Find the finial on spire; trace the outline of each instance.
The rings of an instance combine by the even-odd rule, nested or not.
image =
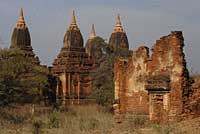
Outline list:
[[[120,14],[118,14],[117,17],[116,26],[121,26]]]
[[[75,11],[73,10],[72,16],[71,25],[76,25],[76,24]]]
[[[113,33],[118,32],[124,32],[123,28],[122,27],[120,18],[120,14],[118,14],[117,17],[115,28],[114,27]]]
[[[23,19],[24,20],[23,12],[23,8],[20,8],[20,10],[19,17]]]
[[[75,11],[73,9],[72,14],[71,23],[69,28],[71,29],[71,28],[75,29],[73,28],[78,29],[78,27],[76,23]]]
[[[92,39],[96,37],[95,28],[94,29],[94,24],[92,24],[92,30],[91,30],[89,39]]]
[[[26,26],[23,13],[23,8],[20,8],[19,13],[18,20],[16,24],[16,28],[25,28]]]

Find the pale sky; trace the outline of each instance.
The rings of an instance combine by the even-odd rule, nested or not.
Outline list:
[[[93,22],[95,24],[96,34],[108,40],[115,24],[117,14],[120,13],[123,26],[128,36],[130,47],[132,50],[136,50],[141,44],[148,46],[150,49],[156,41],[158,39],[162,36],[167,35],[172,31],[181,30],[183,33],[185,40],[185,45],[184,49],[186,56],[188,69],[194,68],[193,69],[200,72],[200,60],[199,56],[200,48],[200,31],[199,27],[200,21],[200,0],[0,0],[0,48],[9,47],[10,43],[11,34],[17,20],[19,7],[23,7],[26,24],[28,25],[32,40],[32,46],[35,52],[39,57],[43,65],[44,64],[51,65],[51,64],[58,54],[63,45],[63,37],[69,25],[71,17],[71,13],[73,9],[76,11],[76,16],[77,22],[84,38],[85,43],[87,39]]]

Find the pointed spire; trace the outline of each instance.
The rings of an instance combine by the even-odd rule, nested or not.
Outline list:
[[[71,30],[71,28],[76,29],[78,29],[78,27],[76,23],[75,11],[73,10],[72,14],[71,23],[69,27]]]
[[[71,25],[76,25],[76,24],[75,11],[73,9],[72,16]]]
[[[92,30],[91,30],[89,39],[92,39],[96,37],[95,28],[94,29],[94,24],[92,24]]]
[[[117,17],[116,26],[117,26],[121,27],[121,24],[120,15],[119,13]]]
[[[22,29],[26,27],[26,26],[23,13],[23,8],[20,8],[19,13],[18,20],[16,24],[16,28],[21,28]]]
[[[120,32],[124,32],[121,22],[120,18],[120,14],[118,14],[115,27],[113,31],[113,33]]]

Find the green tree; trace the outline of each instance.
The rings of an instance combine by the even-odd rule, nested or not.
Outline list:
[[[95,51],[93,52],[98,55],[94,57],[98,57],[99,65],[94,72],[93,74],[92,72],[93,82],[92,91],[90,96],[88,97],[95,99],[98,104],[104,105],[108,105],[113,103],[114,101],[114,63],[115,59],[119,58],[127,58],[131,56],[133,52],[123,48],[120,48],[115,52],[112,51],[111,45],[109,45],[100,37],[99,37],[94,40],[94,44],[98,44],[97,48],[94,50],[101,50],[101,55]]]
[[[92,91],[89,97],[90,98],[95,99],[98,104],[104,105],[108,105],[112,103],[114,99],[114,80],[113,82],[114,76],[114,53],[113,55],[110,51],[109,45],[105,42],[105,40],[100,37],[98,37],[93,40],[94,42],[94,44],[98,44],[95,46],[96,45],[92,45],[96,47],[95,50],[98,50],[94,52],[96,60],[99,62],[99,65],[92,74],[93,81],[92,85]]]
[[[112,55],[107,55],[105,59],[96,70],[94,74],[93,72],[93,90],[91,96],[97,100],[95,101],[99,104],[103,105],[112,104],[114,100],[114,77],[113,62],[114,56]]]
[[[33,58],[26,56],[25,55],[21,50],[15,49],[2,49],[4,50],[0,50],[0,105],[5,105],[11,103],[37,102],[42,99],[42,95],[43,91],[47,89],[49,85],[48,80],[48,75],[49,73],[47,68],[45,67],[39,66],[33,63]]]

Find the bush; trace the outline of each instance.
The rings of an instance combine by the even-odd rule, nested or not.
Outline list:
[[[20,124],[24,122],[28,117],[24,114],[23,115],[19,114],[16,113],[12,111],[8,111],[0,110],[1,119],[2,117],[3,119],[8,121],[9,123],[14,124]]]
[[[52,111],[54,112],[50,113],[49,117],[49,121],[48,124],[49,128],[59,128],[60,124],[59,113],[56,111]]]
[[[42,133],[42,128],[44,123],[41,121],[43,120],[37,119],[35,120],[34,120],[32,125],[33,127],[33,134],[38,134]]]

